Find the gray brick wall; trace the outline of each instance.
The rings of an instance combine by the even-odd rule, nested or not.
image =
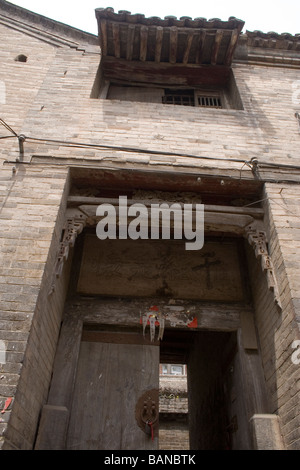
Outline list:
[[[159,432],[159,450],[177,450],[181,451],[190,449],[189,444],[189,434],[188,425],[184,422],[180,422],[180,420],[174,420],[170,421],[160,421]]]
[[[265,194],[266,199],[265,210],[269,229],[268,238],[269,249],[274,265],[274,270],[278,281],[280,300],[282,304],[282,313],[278,310],[274,303],[273,294],[268,289],[265,277],[250,248],[248,255],[254,302],[257,328],[269,398],[271,407],[270,412],[278,414],[281,421],[283,436],[287,449],[299,449],[299,365],[292,363],[292,342],[300,339],[297,311],[297,301],[299,293],[299,272],[296,260],[299,252],[298,215],[297,201],[299,201],[299,190],[296,186],[267,184]]]

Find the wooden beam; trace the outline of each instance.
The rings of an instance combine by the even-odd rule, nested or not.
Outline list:
[[[173,27],[170,28],[170,43],[169,58],[169,62],[173,64],[175,64],[177,60],[177,50],[178,32],[178,28],[173,26]]]
[[[119,80],[123,83],[127,81],[131,83],[134,76],[134,82],[139,82],[149,84],[149,83],[161,85],[163,83],[167,86],[177,85],[177,87],[184,86],[204,86],[206,85],[215,86],[227,84],[231,68],[217,65],[210,68],[206,66],[200,67],[193,64],[186,65],[177,63],[173,64],[160,62],[160,63],[137,61],[128,61],[124,59],[118,59],[108,56],[104,58],[103,65],[104,78],[113,81]]]
[[[119,299],[108,299],[96,297],[92,298],[88,298],[78,297],[71,300],[66,306],[65,315],[71,314],[74,318],[79,318],[84,324],[94,324],[111,325],[111,327],[116,327],[120,325],[131,328],[136,328],[142,331],[142,325],[140,322],[140,313],[148,311],[149,307],[153,305],[158,305],[162,314],[166,315],[165,328],[179,329],[187,331],[202,329],[221,331],[234,331],[241,327],[240,316],[242,312],[252,312],[251,307],[242,304],[195,302],[179,300],[173,305],[169,305],[167,300],[160,298],[132,298],[122,301]],[[197,327],[190,328],[190,321],[197,317]]]
[[[161,59],[162,42],[163,38],[163,27],[159,26],[156,29],[156,35],[155,54],[155,62],[159,63]]]
[[[212,65],[216,65],[219,51],[223,36],[223,30],[217,30],[215,37],[215,41],[212,50],[211,59],[211,63]]]
[[[107,55],[107,24],[106,20],[102,20],[100,24],[100,31],[101,49],[102,55],[105,56]]]
[[[225,65],[227,66],[231,65],[232,60],[234,51],[239,37],[239,31],[237,30],[233,30],[231,36],[230,43],[228,47],[225,59]]]
[[[140,328],[139,331],[135,331],[121,332],[113,330],[107,329],[102,330],[98,329],[88,329],[88,327],[83,329],[82,340],[83,341],[100,342],[114,344],[131,344],[135,345],[138,344],[142,345],[149,344],[147,345],[158,346],[160,342],[156,340],[151,342],[148,336],[144,337]]]
[[[140,31],[140,59],[142,62],[146,61],[147,53],[148,34],[148,27],[146,26],[141,26]]]
[[[209,205],[205,204],[205,211],[211,213],[227,214],[244,215],[249,215],[257,219],[262,219],[264,216],[264,210],[260,208],[244,207],[225,206],[213,205]],[[117,198],[92,197],[88,196],[86,197],[82,196],[68,196],[68,206],[89,205],[94,205],[107,204],[118,205],[119,201]],[[128,206],[137,203],[143,203],[146,207],[150,207],[153,201],[144,199],[128,199]]]
[[[244,235],[246,227],[252,223],[254,219],[248,215],[219,213],[217,212],[209,212],[205,211],[204,220],[204,229],[211,232],[221,232],[232,233],[236,235]],[[87,217],[87,222],[89,225],[90,221],[100,220],[100,217],[97,220],[96,212],[98,206],[90,205],[82,205],[78,207]],[[151,210],[149,210],[148,221],[149,226],[154,226],[151,217]],[[119,206],[115,206],[117,221],[119,216]],[[193,210],[193,228],[195,223],[196,213]],[[133,217],[128,217],[128,222],[135,218]],[[170,221],[171,229],[175,225]]]
[[[201,64],[202,61],[204,48],[206,36],[206,32],[207,31],[204,30],[200,31],[198,47],[198,52],[196,52],[196,64]]]
[[[190,30],[187,35],[185,51],[184,52],[183,59],[183,63],[186,64],[188,63],[190,51],[194,35],[194,31],[192,30]]]
[[[128,60],[132,60],[133,54],[134,38],[135,30],[135,26],[134,24],[130,24],[128,25],[127,40],[127,46],[126,59]]]
[[[120,35],[119,24],[115,23],[113,23],[112,26],[113,36],[114,48],[115,56],[116,58],[120,58]]]

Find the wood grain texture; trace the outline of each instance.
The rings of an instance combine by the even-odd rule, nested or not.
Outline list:
[[[159,348],[152,346],[114,344],[82,341],[81,346],[73,399],[67,444],[67,449],[104,450],[124,450],[155,449],[157,445],[157,438],[153,441],[138,427],[135,417],[135,407],[139,397],[148,389],[158,388],[159,356]]]

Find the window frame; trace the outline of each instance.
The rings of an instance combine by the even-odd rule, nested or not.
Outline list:
[[[111,100],[127,101],[145,103],[168,105],[180,106],[205,109],[219,109],[240,110],[244,110],[240,95],[238,95],[237,105],[233,96],[230,87],[224,85],[224,86],[198,87],[180,86],[167,86],[163,85],[161,86],[149,84],[142,82],[124,82],[109,80],[104,80],[102,87],[98,96],[98,99],[105,100]],[[116,98],[109,98],[109,91],[111,86],[120,87],[128,87],[155,88],[160,89],[163,94],[160,100],[156,101],[136,100],[132,99],[132,100]],[[181,103],[169,103],[163,102],[165,94],[167,90],[182,91],[184,97],[184,91],[194,93],[194,103],[185,105]],[[219,105],[203,106],[199,105],[198,98],[200,97],[219,100]],[[235,89],[238,91],[236,84],[234,84]]]

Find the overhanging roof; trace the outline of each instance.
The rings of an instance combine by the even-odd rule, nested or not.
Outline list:
[[[246,31],[248,46],[279,50],[300,51],[300,34],[293,35],[289,33],[283,33],[279,34],[275,32],[264,33],[261,31],[256,30],[252,32]]]
[[[132,14],[126,11],[115,13],[113,8],[97,8],[95,12],[98,23],[99,36],[102,56],[129,61],[150,62],[168,64],[181,64],[188,65],[192,64],[207,65],[230,66],[240,33],[244,25],[244,21],[231,17],[226,21],[215,19],[196,18],[182,17],[178,19],[172,15],[162,19],[155,17],[146,18],[143,14]]]

